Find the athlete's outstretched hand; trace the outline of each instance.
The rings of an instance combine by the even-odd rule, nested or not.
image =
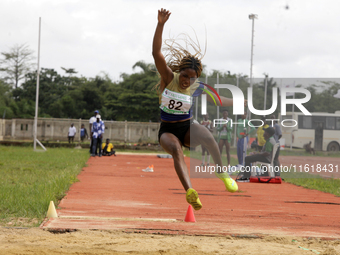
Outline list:
[[[164,23],[168,20],[170,15],[171,15],[170,11],[162,8],[161,10],[158,10],[158,22],[161,24],[166,24]]]

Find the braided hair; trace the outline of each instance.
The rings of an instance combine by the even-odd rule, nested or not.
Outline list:
[[[193,40],[186,34],[180,34],[177,38],[173,39],[167,39],[164,43],[165,47],[163,48],[167,53],[165,57],[167,64],[173,72],[179,72],[187,68],[191,68],[195,70],[198,78],[200,76],[203,70],[203,66],[202,65],[201,60],[204,56],[205,52],[202,55],[201,50],[199,43]],[[191,49],[194,53],[192,55],[190,52]],[[180,43],[183,42],[185,46]]]
[[[196,36],[196,42],[190,38],[187,34],[182,33],[175,38],[165,40],[163,50],[166,52],[165,57],[166,62],[169,68],[174,72],[178,73],[185,69],[190,68],[196,71],[197,77],[201,76],[203,70],[203,66],[201,61],[205,54],[205,51],[202,55],[200,46]],[[159,89],[160,81],[155,87],[159,93]],[[195,52],[192,54],[189,52],[191,51]],[[184,44],[185,46],[181,45]]]

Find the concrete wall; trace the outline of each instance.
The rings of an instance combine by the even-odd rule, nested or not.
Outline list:
[[[0,119],[0,141],[3,140],[3,134],[4,124],[5,120]]]
[[[136,142],[140,141],[151,142],[157,142],[158,140],[159,123],[145,122],[110,121],[104,121],[105,127],[104,139],[108,138],[115,141]],[[89,120],[73,119],[38,118],[37,126],[37,136],[39,140],[44,141],[68,140],[68,130],[72,122],[77,130],[75,140],[80,142],[80,132],[81,124],[84,124],[89,134],[90,133],[89,126]],[[13,119],[11,120],[0,120],[0,139],[27,140],[33,140],[33,131],[34,119]]]

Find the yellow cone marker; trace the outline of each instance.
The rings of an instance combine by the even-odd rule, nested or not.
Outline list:
[[[46,217],[49,218],[56,218],[58,217],[54,204],[53,200],[52,202],[51,200],[49,206],[48,211]]]

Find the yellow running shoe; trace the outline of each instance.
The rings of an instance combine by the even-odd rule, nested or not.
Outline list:
[[[236,182],[230,177],[228,173],[219,173],[215,172],[215,175],[224,182],[225,186],[227,191],[232,192],[232,193],[238,191],[238,186]]]
[[[198,196],[198,195],[197,191],[192,188],[189,188],[186,193],[186,199],[189,204],[196,210],[200,210],[202,207],[202,205]]]

